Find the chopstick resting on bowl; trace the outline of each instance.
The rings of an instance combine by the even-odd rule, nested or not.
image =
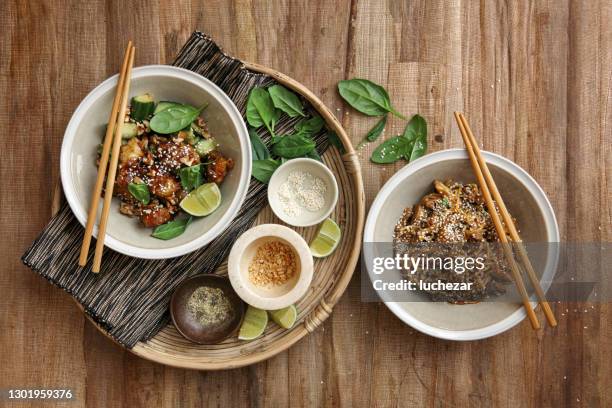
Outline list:
[[[540,329],[540,324],[531,306],[527,292],[521,276],[520,270],[514,258],[512,251],[508,245],[509,241],[494,204],[493,197],[497,203],[505,225],[510,235],[511,241],[516,243],[521,260],[538,298],[548,322],[553,327],[557,326],[557,322],[544,294],[517,230],[481,153],[475,138],[463,114],[455,112],[455,116],[474,171],[490,214],[501,242],[504,253],[510,265],[517,288],[521,296],[527,314],[534,329]]]
[[[542,289],[538,278],[526,252],[523,242],[497,187],[479,148],[476,140],[469,126],[465,117],[462,113],[455,113],[457,120],[462,122],[466,135],[467,140],[470,144],[478,165],[482,171],[486,184],[499,208],[504,223],[510,235],[511,241],[517,244],[518,253],[532,285],[549,325],[553,327],[557,326],[557,322],[555,317]]]
[[[115,95],[101,153],[96,182],[92,194],[90,206],[79,259],[79,266],[85,266],[87,259],[93,231],[96,219],[100,196],[101,196],[104,177],[107,173],[109,158],[112,157],[110,167],[108,173],[104,204],[101,217],[92,272],[99,272],[107,222],[114,183],[121,139],[121,127],[127,105],[130,78],[134,57],[134,48],[130,40],[126,49]],[[112,146],[112,156],[110,155]]]

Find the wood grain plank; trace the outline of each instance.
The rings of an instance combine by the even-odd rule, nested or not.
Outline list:
[[[0,78],[0,88],[5,96],[0,103],[0,119],[3,137],[3,159],[0,165],[0,174],[7,187],[0,196],[0,202],[4,210],[0,218],[5,241],[0,250],[3,262],[0,280],[2,313],[0,319],[3,329],[1,345],[3,351],[3,367],[11,371],[3,372],[0,386],[54,387],[71,388],[79,400],[84,400],[86,390],[82,343],[84,318],[76,313],[71,299],[24,268],[19,257],[49,218],[52,191],[58,174],[57,161],[62,134],[71,113],[89,87],[98,81],[99,64],[91,64],[60,66],[63,58],[73,61],[85,61],[92,53],[95,60],[98,55],[96,48],[86,49],[99,40],[95,32],[96,22],[87,26],[76,21],[68,27],[69,11],[66,7],[74,6],[74,2],[63,2],[61,8],[38,2],[8,1],[3,3],[1,16],[3,25],[2,42],[7,48],[3,50],[3,74]],[[95,5],[85,5],[89,12],[95,12]],[[75,40],[69,41],[71,36],[85,46],[81,49]]]

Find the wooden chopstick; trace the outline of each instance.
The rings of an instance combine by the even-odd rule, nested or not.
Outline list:
[[[103,206],[99,227],[93,262],[92,271],[98,273],[100,269],[104,245],[105,236],[115,180],[121,144],[122,126],[127,105],[130,86],[130,79],[134,58],[135,47],[131,47],[129,54],[127,68],[125,74],[124,86],[121,92],[121,104],[117,117],[110,161],[106,183]]]
[[[545,296],[526,251],[521,238],[500,194],[495,182],[481,153],[480,149],[464,115],[460,112],[459,116],[463,123],[480,167],[483,172],[485,180],[494,199],[497,203],[505,225],[509,232],[511,238],[516,244],[521,260],[533,287],[546,318],[551,327],[557,326],[557,322],[553,312]]]
[[[133,43],[129,41],[125,51],[116,91],[107,127],[99,164],[96,182],[92,193],[91,200],[86,227],[84,232],[82,245],[79,260],[79,266],[85,266],[86,264],[94,226],[105,174],[106,174],[111,146],[112,145],[114,125],[117,121],[117,114],[118,112],[125,80],[125,76],[128,64],[129,56]]]
[[[532,326],[536,330],[540,328],[540,323],[534,311],[531,307],[530,301],[517,264],[509,247],[507,236],[496,209],[477,159],[471,142],[467,134],[465,126],[458,112],[454,114],[470,159],[471,164],[484,198],[489,213],[494,223],[498,235],[502,243],[502,247],[505,255],[511,267],[512,272],[518,291],[521,296],[523,304]]]

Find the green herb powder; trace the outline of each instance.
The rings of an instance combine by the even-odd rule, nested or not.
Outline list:
[[[204,286],[196,289],[189,298],[187,305],[187,309],[196,320],[203,326],[209,326],[218,324],[231,318],[232,310],[232,306],[229,300],[225,295],[222,289]]]

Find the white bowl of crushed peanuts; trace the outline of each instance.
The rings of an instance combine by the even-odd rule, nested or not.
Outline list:
[[[241,299],[251,306],[265,310],[278,310],[296,303],[307,291],[310,286],[313,275],[313,259],[307,243],[298,233],[287,227],[276,224],[264,224],[252,228],[240,236],[233,246],[228,259],[228,275],[233,288]]]

